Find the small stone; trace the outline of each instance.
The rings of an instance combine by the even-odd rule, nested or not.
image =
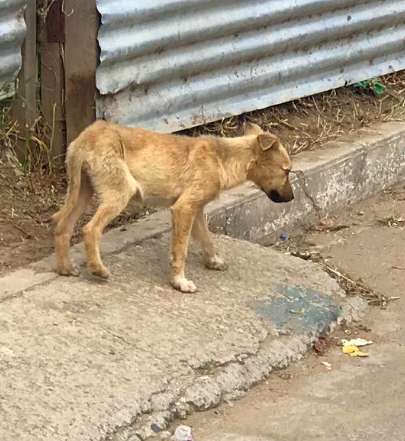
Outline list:
[[[153,423],[152,425],[151,423],[151,428],[154,433],[158,433],[162,431],[162,430],[157,424]]]
[[[282,372],[278,374],[279,378],[283,379],[284,380],[291,380],[292,376],[290,373],[284,372]]]

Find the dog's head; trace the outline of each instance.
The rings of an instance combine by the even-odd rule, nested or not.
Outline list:
[[[245,135],[252,136],[253,134],[256,138],[254,147],[256,154],[256,158],[249,167],[248,175],[248,179],[252,181],[274,202],[278,203],[291,201],[294,197],[293,191],[289,179],[289,175],[292,165],[289,155],[277,136],[268,132],[264,132],[259,126],[250,123],[245,126]]]

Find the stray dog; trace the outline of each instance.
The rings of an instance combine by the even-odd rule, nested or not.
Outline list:
[[[65,204],[53,217],[55,228],[56,271],[62,275],[78,275],[78,271],[73,265],[69,256],[70,241],[75,224],[86,207],[94,191],[98,195],[100,204],[94,216],[83,229],[88,270],[93,274],[106,279],[110,274],[101,260],[99,244],[104,229],[126,206],[132,197],[139,197],[148,205],[171,207],[172,217],[172,237],[170,282],[173,287],[183,292],[193,292],[197,289],[192,281],[186,279],[184,272],[190,234],[198,241],[202,248],[206,267],[215,270],[225,270],[228,265],[217,255],[209,233],[203,210],[205,205],[217,197],[221,191],[232,188],[249,180],[256,184],[273,202],[287,202],[295,198],[289,180],[291,161],[287,152],[275,135],[265,132],[255,124],[247,124],[244,136],[231,138],[212,137],[208,136],[191,137],[157,133],[139,128],[130,128],[99,120],[87,127],[68,147],[66,158],[67,174],[69,183]]]

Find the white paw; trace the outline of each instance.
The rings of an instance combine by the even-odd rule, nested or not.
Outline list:
[[[172,280],[171,283],[174,288],[182,292],[187,293],[192,293],[197,291],[197,289],[195,285],[191,280],[187,280],[186,278],[182,277],[177,277]]]
[[[207,268],[215,270],[222,271],[226,270],[228,267],[228,266],[221,257],[220,257],[216,255],[207,260],[206,265]]]

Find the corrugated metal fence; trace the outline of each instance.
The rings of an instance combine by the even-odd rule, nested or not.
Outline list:
[[[32,127],[40,114],[49,129],[51,151],[58,157],[63,156],[65,145],[95,118],[94,105],[99,117],[125,124],[142,126],[164,131],[174,131],[281,103],[394,71],[405,69],[405,0],[116,0],[0,0],[0,99],[13,93],[14,81],[22,64],[19,85],[20,109],[20,127]],[[21,45],[25,56],[21,63]]]
[[[19,70],[21,66],[21,48],[25,33],[26,28],[23,16],[23,9],[26,3],[26,0],[0,0],[0,100],[13,95],[14,91],[14,82]]]
[[[219,119],[223,117],[266,107],[405,68],[405,0],[195,0],[97,0],[97,6],[103,20],[98,37],[101,50],[100,64],[97,70],[97,84],[100,94],[97,100],[97,111],[99,116],[130,125],[138,125],[166,131],[177,130]]]

